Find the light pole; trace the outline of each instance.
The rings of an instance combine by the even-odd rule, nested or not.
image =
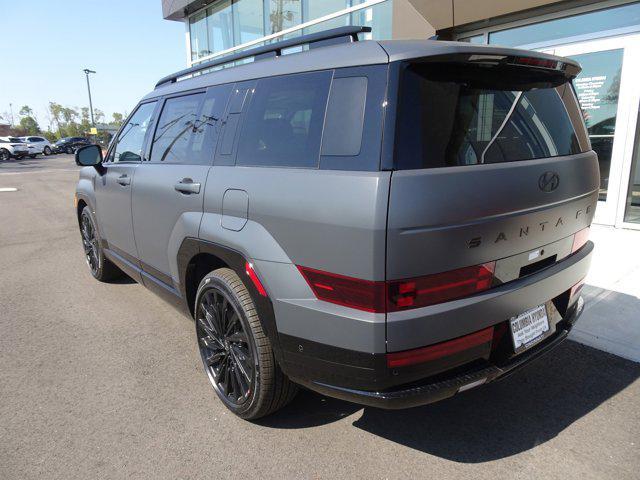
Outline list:
[[[12,128],[13,128],[14,120],[13,114],[12,103],[9,103],[10,109],[10,123]]]
[[[92,103],[90,87],[89,76],[91,73],[95,74],[96,72],[89,69],[85,69],[83,70],[86,76],[86,78],[88,93],[90,108],[91,122],[93,127],[95,127],[95,123],[94,118]]]

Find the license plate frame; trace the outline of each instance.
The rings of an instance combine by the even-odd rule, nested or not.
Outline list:
[[[513,347],[516,355],[536,345],[553,333],[549,319],[549,313],[547,309],[546,304],[542,304],[528,310],[516,316],[510,318],[509,323]]]

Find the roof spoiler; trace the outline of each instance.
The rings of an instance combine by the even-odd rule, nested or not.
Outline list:
[[[173,74],[164,77],[157,82],[155,88],[171,83],[175,83],[178,79],[213,67],[248,58],[252,58],[256,61],[268,58],[274,58],[282,55],[282,50],[288,48],[298,46],[307,45],[311,48],[316,48],[341,43],[346,43],[358,41],[358,34],[363,33],[371,32],[371,27],[363,26],[345,26],[305,35],[299,37],[278,42],[258,47],[238,53],[224,56],[204,62],[190,68],[184,69]]]

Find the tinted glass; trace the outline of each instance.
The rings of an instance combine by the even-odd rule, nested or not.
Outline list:
[[[347,77],[334,79],[331,86],[331,91],[326,116],[322,142],[322,155],[341,156],[354,156],[359,154],[361,147],[367,91],[367,77]]]
[[[623,49],[616,49],[571,56],[584,68],[574,81],[576,92],[578,97],[593,149],[598,155],[600,171],[600,184],[599,199],[604,201],[607,197],[609,177],[616,124],[618,103],[623,57]]]
[[[111,160],[115,162],[134,161],[139,161],[142,159],[145,136],[151,122],[151,118],[155,107],[155,102],[142,104],[129,119],[122,129],[118,137],[116,146],[112,155]]]
[[[192,150],[192,139],[203,136],[206,123],[199,118],[199,106],[205,94],[195,94],[186,96],[168,99],[165,103],[158,121],[152,146],[150,161],[154,162],[177,163],[199,163],[194,157]]]
[[[640,4],[627,5],[549,21],[526,26],[491,33],[489,37],[489,43],[494,44],[510,46],[526,45],[564,38],[591,34],[602,31],[630,27],[637,28],[640,23]]]
[[[314,167],[318,165],[320,143],[329,87],[331,80],[331,72],[320,72],[262,79],[257,84],[253,98],[243,121],[244,125],[239,143],[237,163],[243,165],[274,166]]]
[[[524,160],[578,153],[580,148],[573,126],[560,96],[567,86],[525,89],[523,85],[509,85],[504,73],[498,88],[489,87],[488,74],[484,72],[477,83],[472,79],[479,73],[471,69],[447,73],[447,65],[414,65],[407,68],[402,76],[396,143],[396,166],[402,169],[456,166]]]

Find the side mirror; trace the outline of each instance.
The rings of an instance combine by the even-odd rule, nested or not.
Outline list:
[[[82,166],[91,166],[96,167],[102,164],[103,160],[102,150],[100,146],[96,145],[88,145],[80,148],[76,151],[75,156],[75,161],[77,165]]]

